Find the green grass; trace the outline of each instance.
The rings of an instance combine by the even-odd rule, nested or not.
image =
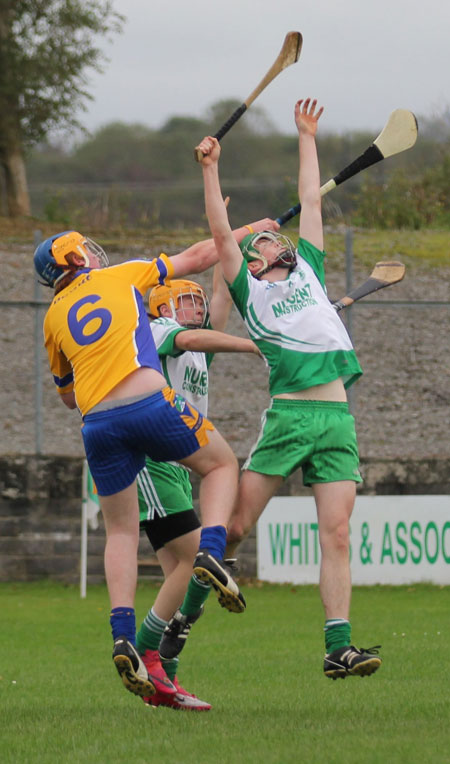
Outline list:
[[[371,230],[358,228],[354,230],[353,240],[354,261],[370,268],[379,260],[400,260],[408,266],[423,265],[430,267],[448,267],[449,259],[448,247],[449,235],[448,231],[431,230],[425,229],[417,231],[409,230]],[[344,267],[345,233],[325,233],[325,246],[328,257],[328,265],[342,269]]]
[[[376,261],[390,259],[402,260],[408,265],[425,265],[431,267],[448,266],[448,230],[375,230],[358,228],[354,230],[353,245],[355,261],[366,267],[372,267]],[[179,230],[174,229],[168,230],[157,227],[132,229],[119,226],[115,229],[99,230],[90,230],[86,232],[104,246],[109,253],[130,251],[130,242],[133,247],[131,256],[136,256],[140,249],[144,250],[148,256],[150,247],[155,255],[158,251],[182,249],[202,239],[209,238],[210,234],[208,227],[202,226]],[[43,237],[53,235],[58,229],[58,224],[32,218],[11,219],[0,216],[0,243],[9,247],[19,244],[32,246],[34,230],[40,230]],[[345,240],[345,231],[333,232],[332,226],[325,232],[325,245],[328,256],[328,267],[342,270],[344,266]],[[295,226],[285,225],[282,231],[296,241],[298,234],[297,222]],[[61,223],[59,229],[64,230],[65,224]]]
[[[2,764],[19,762],[141,762],[209,764],[316,762],[336,763],[371,762],[450,762],[450,737],[448,721],[448,668],[450,588],[428,586],[355,588],[352,608],[354,643],[368,647],[381,642],[383,663],[376,676],[333,681],[322,676],[323,620],[317,587],[244,586],[249,608],[243,616],[226,613],[211,596],[205,616],[196,624],[182,657],[179,676],[186,688],[212,703],[213,711],[199,714],[147,708],[140,700],[124,690],[110,658],[109,606],[105,587],[89,587],[87,600],[80,600],[77,588],[51,583],[34,584],[0,584],[3,643],[0,686]],[[156,587],[140,583],[135,603],[139,620],[155,597]]]

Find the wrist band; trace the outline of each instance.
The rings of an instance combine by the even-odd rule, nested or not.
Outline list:
[[[251,225],[246,224],[246,225],[242,226],[248,229],[251,234],[255,233],[254,232],[253,227],[252,229]]]

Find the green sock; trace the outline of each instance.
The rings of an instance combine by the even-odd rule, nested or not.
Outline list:
[[[180,610],[183,615],[193,615],[197,613],[201,606],[207,599],[211,589],[211,585],[201,582],[194,574],[190,580],[186,594],[182,604]]]
[[[167,675],[172,682],[176,676],[179,660],[178,656],[176,658],[169,660],[163,660],[162,665]]]
[[[152,607],[149,611],[143,622],[137,635],[136,642],[137,648],[140,653],[144,654],[146,650],[154,650],[158,649],[162,634],[168,622],[158,617]]]
[[[326,653],[330,653],[337,649],[351,645],[351,625],[349,621],[345,619],[334,618],[326,620],[324,629],[325,633],[325,645]]]

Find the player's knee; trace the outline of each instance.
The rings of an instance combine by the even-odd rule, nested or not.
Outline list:
[[[349,549],[350,540],[348,522],[338,527],[335,536],[335,545],[339,550],[347,552]]]
[[[239,465],[235,456],[232,451],[225,460],[223,466],[227,471],[229,475],[230,480],[237,486],[239,478]]]
[[[241,542],[248,534],[250,530],[250,527],[246,527],[245,523],[239,519],[233,519],[228,528],[227,533],[227,543],[232,544],[237,544]]]
[[[227,443],[224,442],[219,449],[218,448],[215,454],[215,467],[223,468],[228,470],[233,473],[237,476],[239,475],[239,466],[238,461],[234,453]]]
[[[242,539],[243,535],[238,528],[234,522],[233,524],[228,527],[227,534],[227,544],[239,544]]]
[[[335,525],[325,533],[322,536],[321,544],[323,551],[329,550],[331,551],[347,553],[349,549],[350,542],[349,529],[349,525],[347,520]]]

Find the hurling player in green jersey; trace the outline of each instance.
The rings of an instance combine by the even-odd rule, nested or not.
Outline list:
[[[348,334],[326,295],[319,167],[315,139],[318,123],[324,109],[308,97],[295,103],[295,123],[298,131],[300,165],[298,187],[301,209],[298,247],[279,233],[266,232],[247,235],[238,246],[233,238],[220,188],[218,165],[221,147],[216,139],[208,136],[198,146],[204,157],[202,161],[207,216],[225,277],[234,301],[244,320],[251,339],[258,345],[270,368],[269,386],[272,402],[263,414],[260,435],[244,466],[237,503],[228,532],[228,553],[233,554],[235,548],[255,524],[270,499],[288,476],[301,466],[304,484],[312,488],[317,510],[321,552],[320,591],[325,617],[325,647],[324,674],[331,678],[371,674],[382,664],[374,648],[364,649],[352,646],[350,620],[351,581],[349,557],[349,523],[355,501],[356,483],[361,481],[354,420],[348,409],[346,390],[362,373]]]
[[[192,625],[201,614],[212,586],[192,573],[193,562],[199,547],[201,525],[194,508],[189,472],[181,464],[154,461],[147,457],[145,466],[137,478],[141,529],[145,531],[163,571],[164,581],[137,634],[137,647],[150,674],[161,681],[154,696],[143,699],[148,705],[198,711],[210,711],[211,705],[186,691],[178,681],[178,657]],[[169,284],[154,286],[149,295],[150,326],[167,383],[183,396],[206,417],[208,412],[209,366],[216,352],[260,353],[255,344],[247,338],[229,335],[224,332],[232,302],[219,265],[214,269],[213,294],[210,303],[202,285],[186,279],[171,280]],[[177,692],[173,697],[164,691],[167,678],[176,686]],[[237,602],[244,609],[243,598]]]

